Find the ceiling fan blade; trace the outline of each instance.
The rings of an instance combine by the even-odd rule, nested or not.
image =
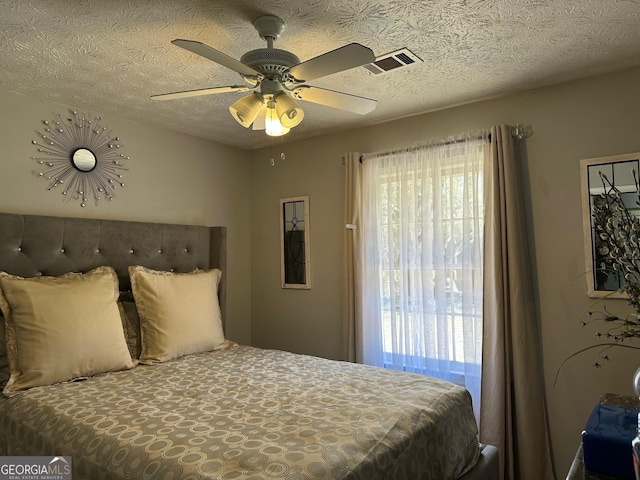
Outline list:
[[[367,98],[306,85],[292,89],[292,94],[294,98],[335,108],[363,115],[369,113],[375,109],[377,105],[377,100]]]
[[[304,82],[367,64],[375,61],[375,56],[372,50],[358,43],[352,43],[339,48],[298,64],[289,69],[289,74],[294,77],[297,81]]]
[[[211,47],[200,42],[190,40],[176,39],[170,42],[177,46],[215,62],[245,76],[261,76],[261,74],[252,68],[229,56]]]
[[[197,96],[223,93],[236,92],[242,92],[252,90],[254,89],[252,87],[242,86],[228,86],[224,87],[218,87],[185,91],[154,95],[151,96],[152,99],[161,101],[185,98]]]

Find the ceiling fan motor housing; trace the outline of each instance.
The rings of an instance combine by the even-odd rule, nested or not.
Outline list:
[[[241,57],[240,62],[254,69],[269,78],[274,76],[282,77],[289,68],[300,63],[299,57],[285,50],[269,48],[263,48],[250,51],[246,53]]]

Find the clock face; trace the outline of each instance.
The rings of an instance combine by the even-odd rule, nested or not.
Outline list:
[[[48,181],[48,190],[59,190],[66,202],[77,201],[84,208],[91,199],[97,207],[102,199],[114,200],[117,189],[125,186],[122,173],[128,170],[125,163],[131,158],[118,150],[122,147],[119,137],[113,135],[112,131],[105,127],[100,126],[101,117],[91,118],[87,115],[74,112],[65,121],[59,113],[53,122],[43,121],[44,126],[42,130],[36,132],[40,138],[31,142],[37,147],[38,155],[31,158],[43,168],[36,174]]]

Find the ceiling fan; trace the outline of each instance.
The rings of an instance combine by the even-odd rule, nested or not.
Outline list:
[[[267,42],[267,48],[252,50],[244,54],[239,61],[205,44],[193,40],[175,39],[172,44],[213,61],[240,74],[248,85],[236,85],[201,89],[154,95],[150,98],[157,100],[170,100],[212,94],[253,91],[248,95],[238,100],[229,107],[232,116],[245,128],[252,126],[254,130],[266,130],[267,134],[274,136],[283,135],[302,121],[305,112],[298,106],[297,99],[364,115],[376,109],[377,100],[307,85],[305,82],[374,62],[376,58],[371,49],[357,43],[349,44],[303,62],[294,54],[284,50],[273,48],[273,44],[285,28],[283,20],[276,16],[264,15],[255,19],[253,24],[261,38]]]

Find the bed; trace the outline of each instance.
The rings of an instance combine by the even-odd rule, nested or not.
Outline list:
[[[71,456],[74,479],[333,479],[431,479],[498,480],[497,449],[479,444],[469,393],[461,387],[435,379],[366,366],[236,344],[224,337],[226,288],[226,228],[6,214],[0,215],[0,306],[5,314],[4,342],[0,341],[0,378],[7,396],[0,397],[0,456]],[[47,311],[52,293],[58,301],[72,292],[75,298]],[[45,352],[68,344],[52,362]]]

